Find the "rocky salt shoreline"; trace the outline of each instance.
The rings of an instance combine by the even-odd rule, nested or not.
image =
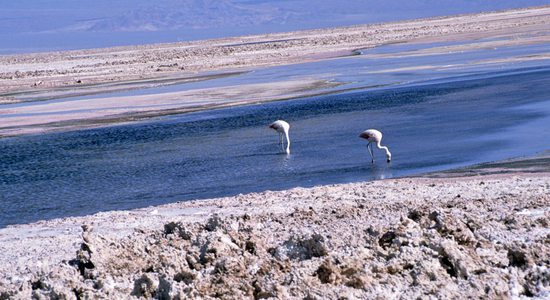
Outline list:
[[[550,293],[550,176],[547,158],[545,168],[529,173],[519,172],[461,177],[426,178],[416,177],[248,194],[231,197],[178,203],[129,211],[105,212],[91,216],[60,219],[0,229],[0,299],[56,298],[67,299],[95,298],[224,299],[350,299],[436,298],[440,299],[477,298],[493,299],[527,297],[548,298]]]

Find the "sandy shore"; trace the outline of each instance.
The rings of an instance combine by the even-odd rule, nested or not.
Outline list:
[[[178,203],[129,211],[104,212],[91,216],[52,220],[0,229],[0,298],[125,298],[138,297],[208,299],[212,298],[237,299],[307,299],[474,298],[550,297],[550,154],[537,157],[483,165],[464,170],[416,177],[369,182],[293,189],[287,191],[255,193],[224,198]]]
[[[43,100],[169,85],[208,80],[266,67],[323,60],[356,54],[356,50],[371,48],[392,43],[450,41],[468,41],[491,38],[481,43],[468,43],[429,49],[430,53],[417,52],[399,54],[414,56],[476,49],[547,43],[550,29],[550,6],[534,8],[369,25],[228,38],[178,43],[18,55],[0,56],[0,104],[27,102],[29,105],[0,109],[0,136],[7,136],[101,126],[184,112],[323,94],[339,86],[345,89],[345,82],[335,82],[325,76],[289,79],[258,84],[247,83],[210,89],[191,89],[178,93],[159,93],[145,97],[112,97],[100,96],[87,100],[39,103]],[[545,53],[535,56],[515,57],[509,62],[549,59]],[[378,72],[396,72],[392,68]]]

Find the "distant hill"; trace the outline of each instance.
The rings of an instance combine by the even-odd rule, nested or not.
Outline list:
[[[228,26],[233,27],[241,27],[270,24],[285,24],[289,18],[297,18],[300,14],[290,10],[278,8],[270,3],[239,3],[238,1],[224,0],[172,0],[158,2],[154,4],[131,9],[118,16],[79,21],[74,24],[58,29],[62,31],[154,31],[188,29],[221,28]]]
[[[243,28],[246,35],[246,28],[258,26],[264,27],[268,30],[283,26],[284,30],[305,28],[324,27],[379,22],[453,14],[521,7],[532,5],[550,4],[543,0],[514,1],[510,0],[495,1],[473,0],[398,0],[394,1],[378,0],[366,0],[362,1],[352,0],[325,1],[289,0],[161,0],[155,1],[131,0],[119,0],[116,14],[105,17],[80,19],[71,24],[57,28],[56,31],[67,32],[81,31],[92,32],[119,32],[156,31],[225,28]]]
[[[15,1],[3,1],[0,8],[0,54],[90,48],[149,43],[170,42],[264,33],[383,22],[428,17],[496,10],[550,4],[550,0],[502,0],[498,1],[478,0],[352,0],[326,1],[296,0],[99,0],[90,1],[58,0],[39,1],[32,0],[19,0]]]

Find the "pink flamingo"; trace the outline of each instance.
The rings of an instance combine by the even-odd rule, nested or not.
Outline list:
[[[279,144],[282,150],[288,154],[290,153],[290,146],[289,131],[290,125],[285,121],[281,120],[277,120],[269,125],[269,127],[275,130],[279,133]],[[283,134],[286,138],[287,143],[286,148],[287,149],[283,149],[284,145],[283,144]]]
[[[375,129],[368,129],[363,132],[358,136],[369,141],[368,145],[367,146],[368,149],[372,159],[372,163],[374,163],[374,156],[371,143],[376,143],[378,149],[382,149],[386,151],[387,160],[388,164],[391,160],[391,153],[388,148],[389,147],[383,146],[381,144],[382,136],[381,132]]]

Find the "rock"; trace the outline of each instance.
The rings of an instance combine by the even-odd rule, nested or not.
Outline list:
[[[449,214],[445,214],[435,211],[429,214],[430,221],[431,220],[435,223],[433,227],[442,235],[449,235],[453,236],[458,243],[462,245],[475,245],[478,241],[473,233],[470,229],[464,222]]]
[[[138,297],[153,298],[157,294],[157,290],[159,286],[159,280],[157,274],[147,273],[143,273],[134,283],[134,288],[131,295]]]
[[[229,274],[237,276],[241,276],[246,270],[246,269],[241,259],[233,257],[224,257],[219,260],[218,259],[215,265],[214,270],[215,273],[224,274]]]
[[[186,255],[186,260],[190,269],[194,270],[198,270],[202,269],[202,265],[201,265],[199,256],[191,253]]]
[[[412,220],[418,223],[421,219],[423,216],[423,212],[417,209],[412,209],[412,210],[408,212],[407,217]]]
[[[523,286],[524,290],[524,295],[528,297],[545,297],[550,296],[550,269],[546,266],[535,266],[529,269],[528,269],[524,278]]]
[[[252,284],[252,285],[254,289],[253,293],[254,299],[263,299],[277,297],[277,289],[276,284],[265,278],[260,280],[255,280]]]
[[[519,248],[515,247],[508,249],[508,255],[509,265],[515,267],[523,268],[524,269],[528,267],[530,263],[530,258],[529,260],[528,256],[525,251]]]
[[[386,248],[390,247],[397,236],[395,232],[393,231],[387,231],[379,238],[378,243],[381,247]]]
[[[193,282],[197,277],[193,272],[184,270],[184,271],[179,272],[174,276],[173,280],[177,282],[183,282],[188,285],[192,284]]]
[[[257,250],[257,246],[255,242],[253,240],[249,239],[245,244],[245,250],[250,253],[255,255],[258,254]]]
[[[205,229],[208,231],[213,231],[217,229],[222,226],[222,221],[218,214],[214,214],[213,216],[209,218],[205,226]]]
[[[185,240],[190,240],[192,236],[192,235],[191,231],[187,230],[182,222],[171,222],[164,225],[164,233],[167,235],[173,234]]]
[[[480,264],[475,262],[473,258],[465,252],[461,251],[455,243],[451,241],[445,240],[433,248],[440,254],[439,260],[442,266],[447,272],[451,277],[457,277],[461,278],[468,279],[472,271],[477,270]],[[473,255],[478,256],[474,252]]]
[[[272,254],[280,260],[285,260],[287,257],[293,260],[308,260],[314,257],[320,257],[324,256],[328,254],[328,249],[325,244],[325,238],[318,234],[314,234],[308,238],[304,237],[298,237],[294,236],[275,249]]]
[[[331,260],[325,260],[319,267],[315,272],[315,274],[319,279],[322,283],[327,284],[327,283],[334,284],[340,281],[340,279],[339,270],[329,261]]]

